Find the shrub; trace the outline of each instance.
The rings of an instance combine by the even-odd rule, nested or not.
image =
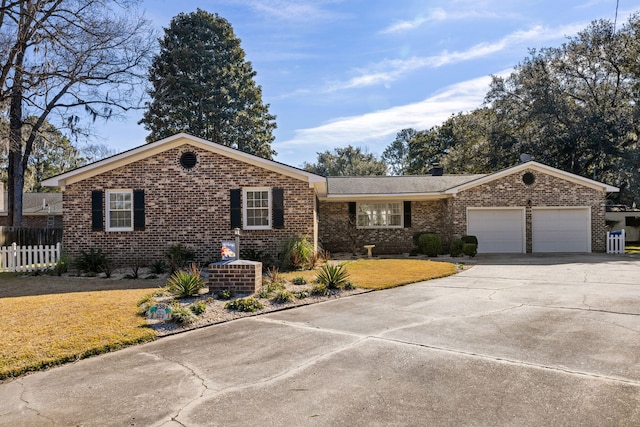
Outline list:
[[[309,291],[305,290],[302,290],[298,291],[294,291],[293,294],[297,299],[303,299],[309,297]]]
[[[266,272],[266,278],[269,283],[276,283],[281,281],[282,279],[281,275],[280,275],[278,267],[273,266],[275,267],[268,268]]]
[[[179,270],[173,273],[168,282],[167,289],[170,293],[181,298],[197,295],[200,290],[205,284],[199,272],[195,266],[193,263],[190,271]]]
[[[328,289],[339,289],[344,287],[349,277],[349,273],[347,272],[344,264],[331,264],[327,263],[322,266],[316,277],[316,281],[317,283],[326,285]]]
[[[326,284],[319,283],[315,285],[314,285],[311,290],[311,294],[317,296],[325,296],[329,294],[329,290]]]
[[[187,325],[192,323],[195,321],[195,317],[191,310],[181,306],[173,306],[171,314],[171,320],[176,323],[183,325]]]
[[[460,240],[464,243],[471,243],[477,245],[478,245],[478,241],[476,236],[470,235],[464,235],[466,236],[462,236]]]
[[[426,255],[430,257],[436,257],[441,250],[441,240],[439,235],[432,233],[425,233],[419,237],[419,246],[422,252]]]
[[[421,247],[420,246],[419,241],[420,236],[424,234],[435,234],[434,232],[428,231],[421,231],[413,234],[412,237],[413,245],[417,248]]]
[[[149,265],[149,270],[152,274],[156,274],[157,275],[166,273],[168,268],[167,264],[162,260],[156,260]]]
[[[72,259],[67,255],[63,254],[53,268],[53,273],[57,275],[57,276],[61,276],[63,274],[68,272],[69,267],[72,262]]]
[[[202,314],[206,311],[207,307],[206,303],[203,301],[197,301],[189,307],[189,308],[193,314],[197,316]]]
[[[464,254],[468,256],[473,257],[477,254],[477,245],[472,243],[464,243],[463,247],[462,249]]]
[[[148,314],[149,309],[153,306],[157,304],[157,302],[153,295],[149,294],[140,299],[137,303],[137,305],[139,309],[139,313],[144,316]]]
[[[92,273],[97,274],[102,272],[106,269],[110,270],[111,262],[106,253],[103,252],[102,249],[97,249],[91,248],[89,252],[82,250],[80,251],[80,255],[75,261],[75,267],[80,271],[84,273]]]
[[[281,282],[271,282],[261,287],[256,294],[257,297],[267,299],[271,297],[275,292],[285,289],[285,285]]]
[[[246,298],[233,300],[225,304],[225,308],[244,312],[253,312],[256,310],[262,309],[264,307],[262,303],[256,299],[251,297]]]
[[[461,240],[456,240],[451,243],[450,248],[450,255],[453,257],[458,257],[462,255],[463,253],[463,248],[464,242]]]
[[[286,240],[282,253],[283,255],[282,264],[283,268],[292,270],[301,269],[308,269],[312,268],[315,261],[314,248],[312,244],[304,237],[292,237]]]
[[[351,290],[356,289],[356,287],[354,283],[350,281],[347,281],[344,285],[344,289],[347,290]]]
[[[285,303],[289,302],[293,300],[293,294],[289,291],[282,289],[284,290],[281,290],[277,291],[272,299],[273,302],[278,303]]]
[[[166,258],[167,257],[170,270],[172,273],[186,266],[188,261],[193,259],[195,256],[195,252],[191,249],[186,247],[181,244],[177,244],[170,246],[165,253]]]
[[[307,280],[303,277],[301,276],[297,276],[292,279],[292,283],[295,285],[305,285],[307,284]]]
[[[234,297],[235,295],[235,290],[230,288],[231,289],[226,289],[218,291],[216,295],[219,300],[228,300]]]

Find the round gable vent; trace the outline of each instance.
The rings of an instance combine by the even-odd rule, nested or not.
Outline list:
[[[180,160],[180,165],[186,169],[191,169],[196,166],[197,161],[197,157],[195,153],[191,152],[185,152],[181,155]]]
[[[522,180],[524,184],[528,185],[532,185],[535,181],[535,175],[529,171],[522,176]]]

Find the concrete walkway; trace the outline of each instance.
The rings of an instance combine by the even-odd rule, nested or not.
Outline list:
[[[0,426],[105,425],[121,426],[298,425],[535,426],[640,425],[640,259],[600,255],[509,256],[479,256],[477,266],[456,276],[231,322],[172,337],[32,375],[0,385]]]

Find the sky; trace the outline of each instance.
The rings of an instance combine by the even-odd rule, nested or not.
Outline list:
[[[492,75],[508,75],[528,54],[531,48],[557,47],[598,19],[616,20],[616,0],[315,0],[145,0],[141,6],[160,34],[175,15],[201,9],[218,14],[229,21],[257,75],[254,80],[262,87],[264,103],[269,104],[278,126],[272,146],[277,152],[275,160],[297,167],[317,161],[317,153],[351,145],[379,156],[403,128],[427,129],[440,124],[453,114],[470,111],[482,106]],[[120,152],[144,144],[148,132],[138,123],[143,111],[132,111],[122,120],[99,124],[96,131],[110,149]],[[640,10],[640,0],[618,0],[617,26],[624,24],[632,13]]]

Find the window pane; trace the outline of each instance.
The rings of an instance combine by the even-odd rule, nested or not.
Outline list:
[[[402,208],[400,203],[396,202],[397,203],[371,203],[373,204],[362,203],[358,204],[357,219],[357,227],[398,227],[402,226]]]

